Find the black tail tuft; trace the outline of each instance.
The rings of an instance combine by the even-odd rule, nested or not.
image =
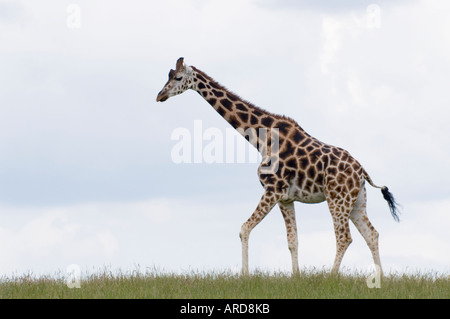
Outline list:
[[[398,204],[395,200],[392,194],[386,186],[383,186],[381,189],[384,199],[388,202],[391,213],[395,221],[399,222],[399,213]]]

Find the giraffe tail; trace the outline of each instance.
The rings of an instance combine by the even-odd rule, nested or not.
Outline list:
[[[364,169],[364,177],[367,182],[373,187],[381,189],[382,195],[383,193],[383,198],[387,201],[390,209],[391,214],[395,221],[398,222],[400,221],[399,216],[399,205],[395,200],[394,196],[393,195],[386,186],[378,186],[374,184],[367,172]]]

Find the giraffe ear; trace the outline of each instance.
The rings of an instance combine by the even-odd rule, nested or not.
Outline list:
[[[185,68],[184,63],[184,58],[182,57],[180,57],[177,61],[176,65],[176,69],[177,71],[182,70],[186,69]]]

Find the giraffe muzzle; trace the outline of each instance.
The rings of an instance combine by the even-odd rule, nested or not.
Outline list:
[[[159,92],[157,97],[156,100],[158,102],[163,102],[167,100],[168,99],[168,95],[164,94],[164,92],[162,91],[160,92]]]

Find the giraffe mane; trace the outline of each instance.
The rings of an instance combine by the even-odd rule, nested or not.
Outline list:
[[[204,72],[193,66],[190,67],[196,72],[201,74],[204,78],[208,80],[210,84],[213,88],[220,89],[227,91],[228,93],[249,106],[251,108],[256,110],[260,112],[276,118],[280,120],[284,120],[287,121],[296,126],[300,126],[299,125],[295,120],[290,117],[283,115],[275,114],[255,105],[247,100],[242,98],[237,94],[236,94],[228,89],[223,85],[218,82]]]

